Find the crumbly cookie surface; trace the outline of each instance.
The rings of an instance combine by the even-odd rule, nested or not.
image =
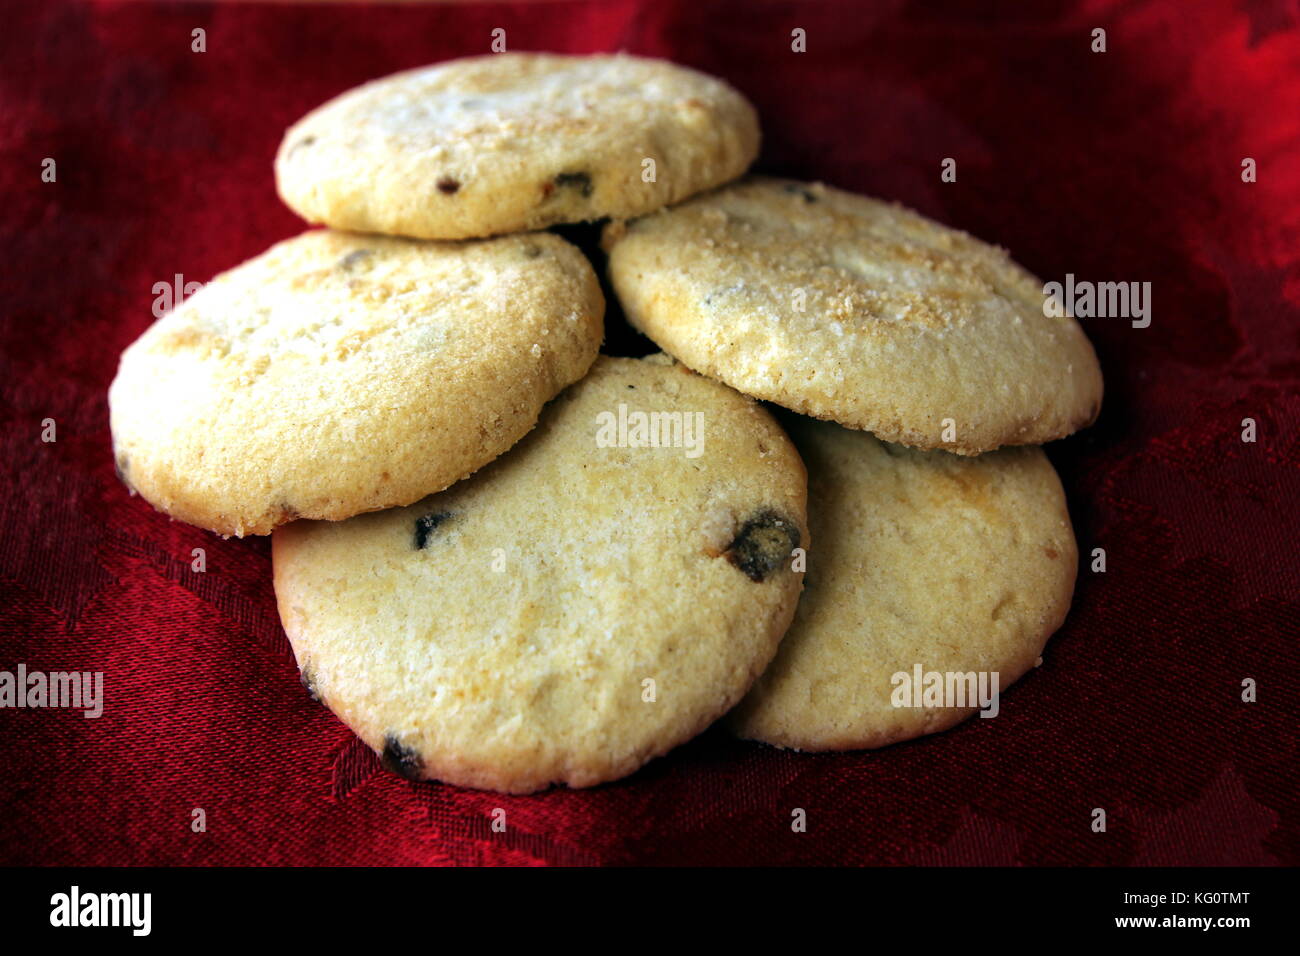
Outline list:
[[[527,53],[509,53],[458,60],[373,81],[346,93],[310,113],[287,131],[274,166],[282,200],[307,220],[343,229],[441,239],[472,238],[540,228],[555,224],[644,214],[740,176],[758,153],[759,131],[756,113],[746,99],[724,82],[670,62],[623,55],[579,56]]]
[[[803,576],[792,568],[794,549],[807,546],[805,471],[792,445],[765,409],[744,397],[659,356],[644,360],[599,358],[588,377],[561,395],[521,444],[471,479],[410,507],[366,515],[341,523],[295,522],[273,536],[275,587],[280,614],[308,687],[396,771],[406,776],[511,792],[530,792],[558,783],[580,788],[621,777],[701,731],[738,701],[771,658],[794,612]],[[665,438],[658,447],[631,439],[641,414],[704,414],[704,442],[697,455]]]
[[[728,383],[742,392],[910,446],[973,455],[1004,445],[1036,444],[1064,436],[1096,419],[1103,386],[1094,352],[1074,318],[1044,316],[1042,284],[1000,250],[900,207],[817,184],[754,177],[631,223],[611,223],[606,230],[610,280],[631,323],[690,368]]]
[[[125,351],[109,396],[115,458],[124,481],[153,505],[177,519],[228,535],[263,534],[296,517],[337,520],[368,511],[409,503],[465,477],[505,451],[532,427],[545,402],[588,370],[600,346],[604,303],[597,279],[582,253],[556,236],[537,234],[473,243],[431,243],[317,230],[286,241],[215,279],[156,323]]]
[[[809,552],[805,588],[795,618],[773,662],[727,721],[738,736],[808,751],[874,748],[946,729],[975,712],[955,697],[929,707],[922,693],[929,674],[966,674],[987,674],[985,688],[992,689],[991,674],[997,672],[999,694],[1033,665],[1068,611],[1076,574],[1077,550],[1059,478],[1040,448],[1010,448],[971,458],[886,444],[865,433],[814,420],[782,417],[809,470],[809,519],[815,545]],[[894,675],[916,676],[918,665],[924,680],[907,683],[916,696],[893,696],[905,687]]]

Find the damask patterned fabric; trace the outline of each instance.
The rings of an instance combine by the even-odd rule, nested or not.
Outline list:
[[[0,44],[0,316],[0,468],[0,669],[103,672],[103,715],[89,720],[79,710],[0,709],[0,862],[79,864],[511,863],[1262,864],[1300,863],[1300,808],[1297,804],[1297,528],[1300,347],[1300,15],[1294,2],[1083,2],[1013,5],[889,2],[857,4],[626,0],[418,7],[4,3]],[[267,539],[225,540],[158,515],[114,478],[105,397],[120,351],[154,320],[155,284],[202,282],[302,228],[275,196],[270,162],[284,127],[311,107],[365,79],[459,55],[485,53],[498,26],[512,50],[628,51],[669,58],[726,77],[757,103],[766,133],[760,168],[897,200],[1003,246],[1044,280],[1151,282],[1151,321],[1083,319],[1106,373],[1106,403],[1097,426],[1048,448],[1069,494],[1083,559],[1073,611],[1037,669],[1004,695],[1000,717],[878,752],[805,756],[732,740],[716,729],[624,781],[587,791],[508,797],[398,779],[302,689],[274,606]],[[611,348],[646,351],[611,310]],[[805,30],[807,52],[792,52],[792,30]],[[1093,809],[1106,810],[1106,833],[1092,831]],[[956,182],[940,178],[944,159],[955,159]],[[791,829],[794,810],[806,811],[807,832]],[[495,809],[506,810],[506,832],[491,829]],[[193,52],[193,29],[204,29],[206,52]],[[1105,572],[1091,570],[1095,548],[1105,549]]]

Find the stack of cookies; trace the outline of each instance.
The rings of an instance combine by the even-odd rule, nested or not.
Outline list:
[[[1078,556],[1060,483],[1038,445],[1092,422],[1103,391],[1094,353],[1073,318],[1046,315],[1040,284],[999,250],[898,207],[816,184],[743,176],[759,150],[755,109],[726,83],[672,64],[627,56],[500,54],[394,75],[341,95],[288,130],[274,167],[281,198],[317,228],[217,277],[127,348],[109,395],[115,458],[126,485],[166,514],[224,535],[271,534],[278,607],[306,686],[400,774],[513,793],[622,778],[721,719],[738,736],[800,750],[871,748],[943,729],[972,714],[978,701],[899,691],[915,675],[992,675],[1002,689],[1033,666],[1070,605]],[[629,323],[664,351],[643,360],[600,356],[605,299],[587,256],[547,227],[603,220],[609,282]]]

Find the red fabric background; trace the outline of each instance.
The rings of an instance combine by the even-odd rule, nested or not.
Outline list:
[[[1300,862],[1300,808],[1296,801],[1297,609],[1296,523],[1300,284],[1300,17],[1295,3],[838,4],[626,1],[404,8],[7,3],[0,32],[0,187],[2,197],[0,425],[4,478],[0,541],[0,668],[104,670],[106,713],[0,710],[0,861],[14,863],[787,863],[1260,864]],[[1097,426],[1049,448],[1071,498],[1081,550],[1107,549],[1107,573],[1082,569],[1073,612],[1037,670],[1004,697],[1002,716],[881,752],[804,756],[733,741],[714,731],[614,786],[520,798],[407,782],[385,773],[344,726],[303,692],[274,608],[267,540],[224,540],[156,514],[114,480],[104,396],[120,351],[150,323],[155,281],[205,280],[301,229],[275,196],[270,162],[284,127],[308,109],[364,79],[454,56],[485,52],[496,25],[514,49],[635,52],[672,58],[726,77],[757,102],[766,130],[761,168],[893,198],[1006,247],[1042,277],[1153,282],[1153,324],[1141,330],[1118,318],[1084,321],[1106,371],[1107,403]],[[638,346],[612,312],[614,348]],[[1089,831],[1091,808],[1107,808],[1109,832]],[[807,29],[808,53],[789,52],[791,28]],[[1242,678],[1259,681],[1258,703],[1239,702]],[[1108,29],[1108,53],[1088,51],[1095,26]],[[958,182],[940,182],[941,158],[958,159]],[[1258,443],[1240,442],[1242,418],[1258,420]],[[493,808],[507,809],[508,833],[489,832]],[[207,53],[190,52],[190,30],[207,29]],[[206,809],[208,832],[190,832],[191,808]],[[45,156],[57,158],[57,184],[39,180]],[[790,832],[794,807],[808,811],[808,833]],[[1258,183],[1240,181],[1245,156],[1258,160]],[[207,549],[207,572],[189,570],[193,547]],[[42,419],[57,420],[58,442],[41,443]]]

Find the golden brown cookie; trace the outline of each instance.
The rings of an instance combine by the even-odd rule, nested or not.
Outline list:
[[[273,539],[275,587],[280,613],[307,686],[396,771],[406,776],[511,792],[530,792],[557,783],[581,788],[621,777],[697,734],[737,702],[770,660],[795,610],[802,575],[793,569],[796,548],[807,547],[804,467],[783,432],[757,403],[659,356],[644,360],[599,358],[588,377],[562,394],[520,444],[472,478],[417,504],[336,523],[296,522],[277,530]]]
[[[180,520],[228,535],[263,534],[296,517],[336,520],[417,500],[470,474],[509,448],[531,428],[545,402],[588,370],[602,340],[603,299],[594,273],[580,251],[557,237],[541,233],[474,243],[431,243],[314,230],[284,242],[217,278],[151,327],[125,351],[109,396],[115,455],[122,478],[155,507]]]
[[[287,131],[275,163],[277,182],[282,199],[308,221],[345,229],[441,239],[473,238],[600,218],[638,216],[740,176],[758,153],[759,129],[755,111],[745,98],[722,81],[668,62],[625,55],[572,56],[532,53],[508,53],[453,61],[376,80],[348,92],[313,111]]]
[[[1093,421],[1100,407],[1103,383],[1093,350],[1073,317],[1044,315],[1042,285],[1000,250],[899,207],[816,184],[755,177],[626,225],[617,222],[606,228],[610,280],[631,323],[688,366],[756,397],[915,447],[975,454],[1004,445],[1034,444],[1061,437]]]
[[[773,662],[727,721],[740,736],[802,751],[874,748],[946,729],[981,708],[995,714],[1000,693],[1032,666],[1067,614],[1076,575],[1076,546],[1060,481],[1039,448],[1009,448],[973,458],[907,449],[831,423],[787,416],[782,418],[802,455],[809,472],[809,515],[815,547],[809,551],[805,588],[797,614]]]

